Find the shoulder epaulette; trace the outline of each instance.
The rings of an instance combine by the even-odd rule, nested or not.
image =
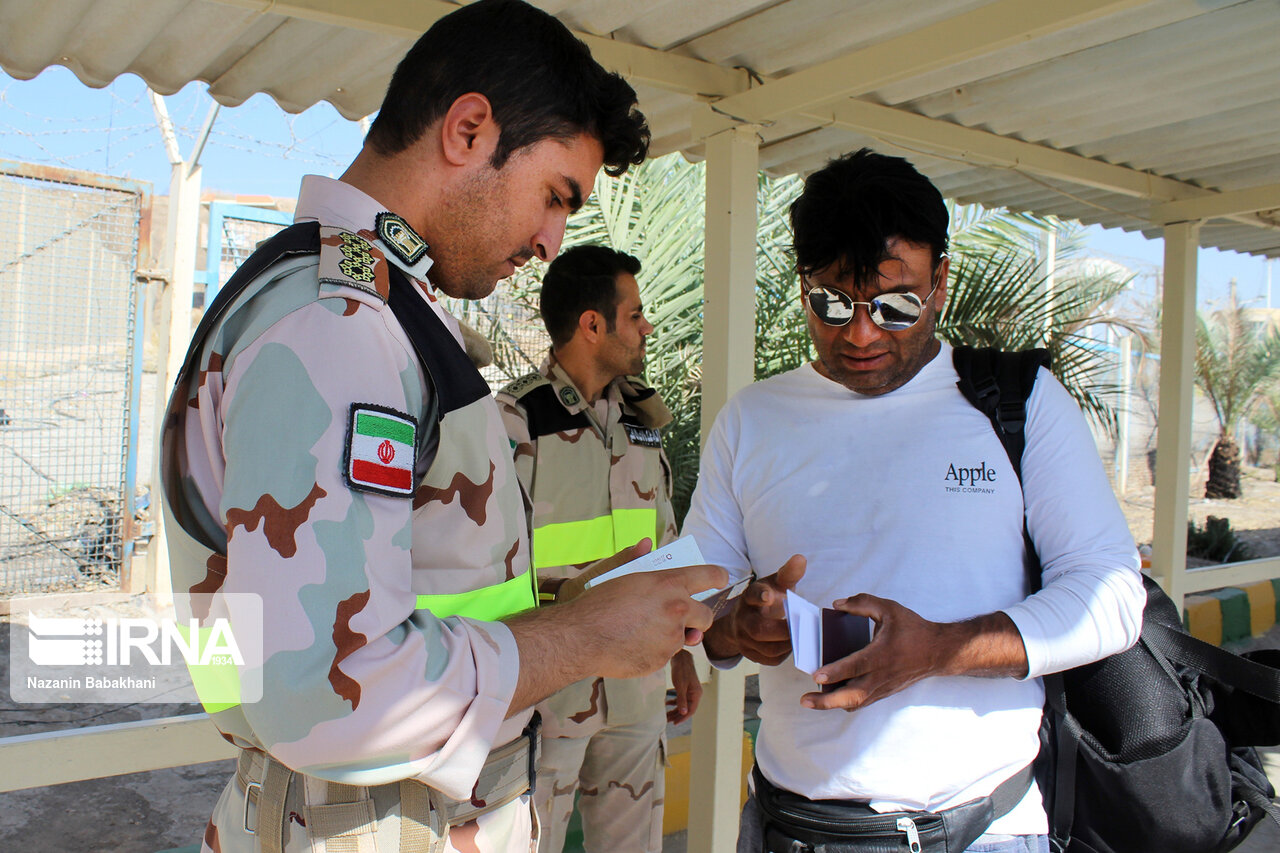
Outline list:
[[[382,251],[370,242],[365,235],[330,226],[320,226],[321,243],[319,269],[321,296],[338,296],[357,299],[379,307],[388,300],[390,291],[389,264]],[[363,295],[352,294],[353,290]]]
[[[549,385],[550,381],[540,374],[535,372],[515,379],[503,388],[499,393],[518,400],[540,385]]]

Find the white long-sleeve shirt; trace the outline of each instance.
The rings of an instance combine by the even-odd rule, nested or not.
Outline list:
[[[1137,640],[1144,598],[1134,543],[1112,493],[1081,411],[1054,377],[1042,369],[1028,404],[1022,487],[989,420],[962,397],[947,345],[903,387],[877,398],[860,395],[820,375],[809,365],[750,386],[734,397],[717,418],[703,455],[700,479],[684,529],[695,536],[708,562],[723,565],[735,576],[772,574],[795,552],[809,560],[796,592],[821,607],[861,591],[897,601],[932,621],[956,621],[999,610],[1009,615],[1022,635],[1029,663],[1028,679],[935,676],[853,713],[804,709],[798,698],[817,689],[811,677],[787,662],[762,669],[758,764],[771,782],[809,797],[870,800],[876,809],[944,809],[986,794],[1036,757],[1043,691],[1039,676],[1117,653]],[[992,834],[1034,834],[1047,830],[1038,792],[1033,788],[1021,804],[990,827]],[[1027,524],[1043,565],[1044,590],[1030,597],[1022,560],[1024,495]]]

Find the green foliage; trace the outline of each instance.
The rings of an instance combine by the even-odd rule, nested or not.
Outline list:
[[[797,273],[791,253],[790,206],[802,189],[802,180],[794,177],[775,180],[761,177],[757,197],[758,223],[757,234],[755,377],[759,380],[796,368],[812,360],[815,355],[807,329]]]
[[[1054,373],[1086,413],[1108,432],[1114,432],[1115,414],[1107,399],[1116,390],[1107,377],[1114,368],[1110,360],[1100,354],[1085,330],[1100,325],[1120,326],[1141,335],[1141,330],[1106,309],[1108,305],[1127,285],[1132,276],[1114,265],[1085,262],[1080,257],[1082,245],[1081,229],[1052,218],[960,207],[953,216],[952,261],[947,305],[938,326],[938,335],[951,343],[1016,350],[1038,347],[1050,350]],[[1055,232],[1057,268],[1051,290],[1038,243],[1048,231]]]
[[[1248,413],[1280,371],[1280,337],[1273,329],[1249,322],[1237,298],[1233,282],[1227,305],[1209,315],[1197,314],[1195,371],[1197,383],[1211,404],[1220,427],[1220,436],[1213,452],[1205,493],[1208,498],[1236,498],[1241,496],[1239,452],[1230,434],[1238,417]]]
[[[1231,287],[1228,305],[1208,315],[1197,314],[1195,371],[1197,383],[1211,404],[1223,435],[1227,434],[1239,416],[1245,415],[1280,372],[1280,339],[1275,330],[1248,321],[1243,307],[1237,301],[1235,288]]]
[[[1263,434],[1270,438],[1272,444],[1280,445],[1280,380],[1273,380],[1265,384],[1255,405],[1251,411],[1251,419]],[[1278,452],[1275,461],[1276,482],[1280,482],[1280,452]]]
[[[1187,556],[1219,562],[1241,561],[1253,558],[1252,551],[1247,545],[1238,539],[1228,519],[1208,516],[1203,528],[1196,525],[1194,521],[1188,521]]]

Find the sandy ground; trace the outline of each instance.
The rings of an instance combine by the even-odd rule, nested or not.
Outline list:
[[[1245,468],[1242,477],[1243,497],[1237,500],[1207,500],[1203,498],[1204,485],[1203,476],[1193,479],[1188,510],[1189,518],[1201,527],[1210,515],[1229,520],[1239,539],[1250,547],[1255,558],[1280,555],[1280,483],[1275,482],[1275,471],[1271,468]],[[1154,504],[1154,489],[1149,485],[1130,489],[1121,502],[1136,542],[1149,544],[1152,539]]]

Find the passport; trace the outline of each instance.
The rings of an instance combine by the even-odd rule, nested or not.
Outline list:
[[[785,603],[786,613],[793,652],[793,664],[802,671],[811,674],[821,667],[847,656],[863,648],[871,641],[874,631],[874,623],[867,617],[831,608],[820,608],[788,589]],[[822,684],[822,692],[828,692],[843,686],[845,681]]]

